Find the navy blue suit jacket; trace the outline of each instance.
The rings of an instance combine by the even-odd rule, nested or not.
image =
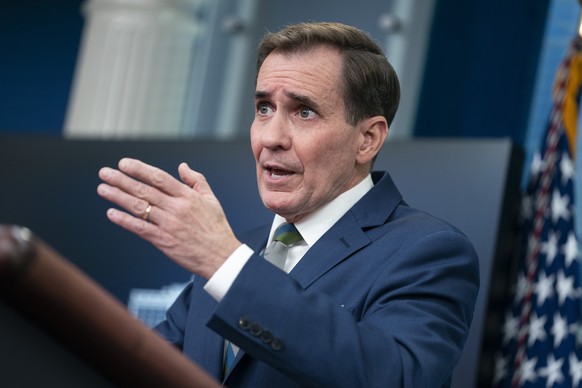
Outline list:
[[[218,379],[222,379],[223,338],[229,339],[241,348],[234,367],[223,382],[229,387],[295,387],[302,386],[344,387],[437,387],[450,385],[451,374],[459,358],[469,330],[479,285],[478,260],[472,244],[461,232],[443,221],[407,206],[387,173],[373,173],[375,186],[336,223],[307,253],[288,275],[262,258],[258,253],[265,247],[269,225],[239,237],[256,251],[244,267],[223,300],[219,304],[202,289],[206,280],[196,276],[168,311],[167,318],[156,329],[189,357]]]

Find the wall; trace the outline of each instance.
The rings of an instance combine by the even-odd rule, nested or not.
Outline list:
[[[437,4],[415,132],[419,136],[510,136],[521,144],[523,142],[545,19],[550,0],[508,2],[501,0],[483,0],[467,2],[462,0],[439,0]],[[0,4],[0,85],[0,132],[44,132],[61,133],[83,24],[80,8],[81,0],[57,0],[50,2],[39,0],[12,1]],[[301,1],[285,9],[287,2],[277,1],[266,2],[261,9],[265,16],[264,29],[274,29],[289,21],[308,20],[338,20],[352,23],[369,30],[377,39],[382,39],[377,17],[366,16],[372,6],[375,15],[384,10],[390,11],[389,3],[375,0],[360,12],[344,12],[354,6],[352,1],[340,2],[333,8]],[[245,107],[251,111],[250,98]],[[241,125],[248,126],[249,117]]]
[[[81,0],[56,0],[52,1],[34,0],[3,1],[0,6],[0,86],[0,132],[27,132],[60,133],[63,123],[74,70],[83,22],[80,12]]]

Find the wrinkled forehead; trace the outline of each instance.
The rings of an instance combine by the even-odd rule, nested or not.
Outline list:
[[[323,81],[328,82],[333,82],[336,88],[343,68],[343,59],[336,48],[328,46],[317,46],[303,51],[284,51],[276,50],[270,53],[265,59],[257,75],[257,84],[261,81],[275,77],[293,77],[300,81],[309,82]]]
[[[270,52],[258,65],[256,77],[258,76],[265,62],[269,57],[278,56],[286,57],[290,59],[294,57],[304,57],[308,58],[312,55],[318,55],[320,54],[337,56],[343,64],[343,56],[341,50],[334,45],[322,43],[317,43],[315,44],[302,44],[297,46],[289,47],[277,48]]]

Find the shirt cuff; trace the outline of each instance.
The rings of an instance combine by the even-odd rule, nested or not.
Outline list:
[[[212,277],[207,282],[203,288],[209,294],[217,301],[219,302],[223,299],[243,267],[254,253],[252,249],[245,244],[241,244],[231,255],[218,269]]]

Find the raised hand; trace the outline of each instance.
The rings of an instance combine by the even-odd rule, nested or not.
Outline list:
[[[178,170],[181,182],[162,170],[135,159],[125,158],[119,161],[118,169],[104,167],[99,172],[99,176],[104,182],[99,185],[97,191],[99,195],[125,210],[110,208],[107,212],[107,217],[114,223],[150,242],[178,264],[187,270],[207,278],[211,277],[218,268],[241,244],[235,236],[220,204],[203,175],[193,170],[185,163],[180,164]]]

